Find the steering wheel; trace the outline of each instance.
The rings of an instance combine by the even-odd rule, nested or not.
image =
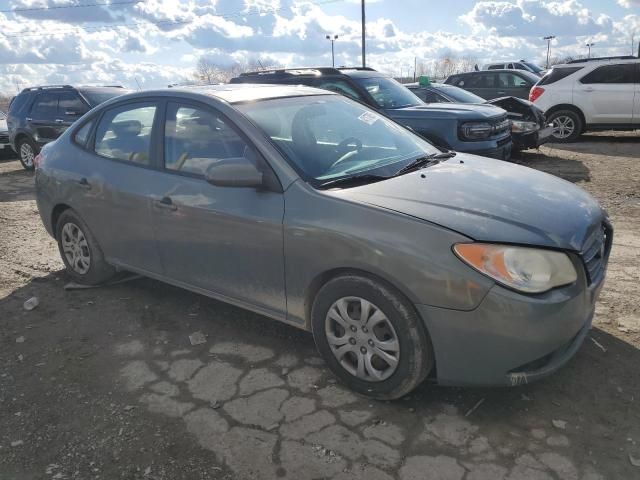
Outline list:
[[[334,167],[347,160],[355,154],[359,153],[362,150],[363,146],[362,142],[358,139],[354,137],[349,137],[340,142],[336,148],[336,152],[341,155],[339,159],[334,162],[331,166],[330,169]],[[355,144],[355,149],[351,148],[351,144]]]

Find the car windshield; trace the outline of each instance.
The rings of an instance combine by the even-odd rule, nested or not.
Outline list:
[[[455,101],[461,103],[471,103],[476,104],[485,102],[485,99],[474,94],[468,91],[458,87],[452,86],[443,86],[437,88],[442,91],[442,93],[451,98]]]
[[[130,90],[119,88],[112,88],[90,89],[81,89],[80,92],[89,103],[92,108],[112,98],[131,92]]]
[[[235,105],[274,142],[283,154],[303,177],[316,187],[329,181],[356,176],[368,175],[382,177],[393,176],[404,166],[421,157],[440,152],[434,146],[396,123],[358,103],[339,95],[322,95],[283,98],[244,103]]]
[[[355,77],[354,80],[367,90],[380,108],[387,109],[393,109],[421,105],[425,104],[416,95],[395,80],[387,77],[381,77],[359,78]]]
[[[529,62],[523,62],[524,64],[530,68],[533,72],[538,73],[542,72],[544,69],[537,65]]]

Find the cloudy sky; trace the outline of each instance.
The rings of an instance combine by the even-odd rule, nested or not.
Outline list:
[[[330,64],[330,46],[325,34],[337,34],[336,63],[341,65],[360,64],[360,0],[73,0],[0,0],[0,90],[10,94],[25,86],[50,83],[105,84],[119,83],[129,87],[153,88],[190,79],[198,58],[203,55],[222,66],[259,59],[264,63],[291,66]],[[540,37],[556,34],[551,55],[573,55],[586,53],[585,42],[595,42],[594,55],[630,55],[633,31],[637,43],[640,39],[640,0],[513,0],[509,1],[435,0],[367,0],[367,58],[369,66],[398,75],[401,70],[412,71],[414,57],[425,63],[448,54],[473,57],[481,61],[524,58],[544,63],[546,44]]]

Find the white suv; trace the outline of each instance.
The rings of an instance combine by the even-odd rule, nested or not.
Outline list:
[[[554,131],[552,135],[555,141],[568,142],[576,140],[582,132],[589,130],[629,130],[640,129],[640,57],[619,57],[604,59],[591,59],[554,66],[530,91],[529,100],[544,111],[549,122],[553,123]]]

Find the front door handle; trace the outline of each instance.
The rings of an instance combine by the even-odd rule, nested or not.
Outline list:
[[[31,122],[32,120],[32,118],[31,117],[27,117],[24,119],[28,122]]]
[[[65,121],[62,119],[55,119],[55,122],[58,123],[62,123]]]
[[[497,91],[497,94],[502,95],[506,94],[506,92],[504,91]]]
[[[155,203],[156,207],[164,209],[173,211],[177,210],[177,206],[173,203],[171,198],[166,196],[159,200],[156,200]]]
[[[84,177],[77,181],[77,182],[80,186],[86,189],[90,189],[91,187],[90,182],[89,184],[88,180]]]
[[[592,87],[586,87],[582,90],[585,92],[593,92],[594,90],[594,88]]]

